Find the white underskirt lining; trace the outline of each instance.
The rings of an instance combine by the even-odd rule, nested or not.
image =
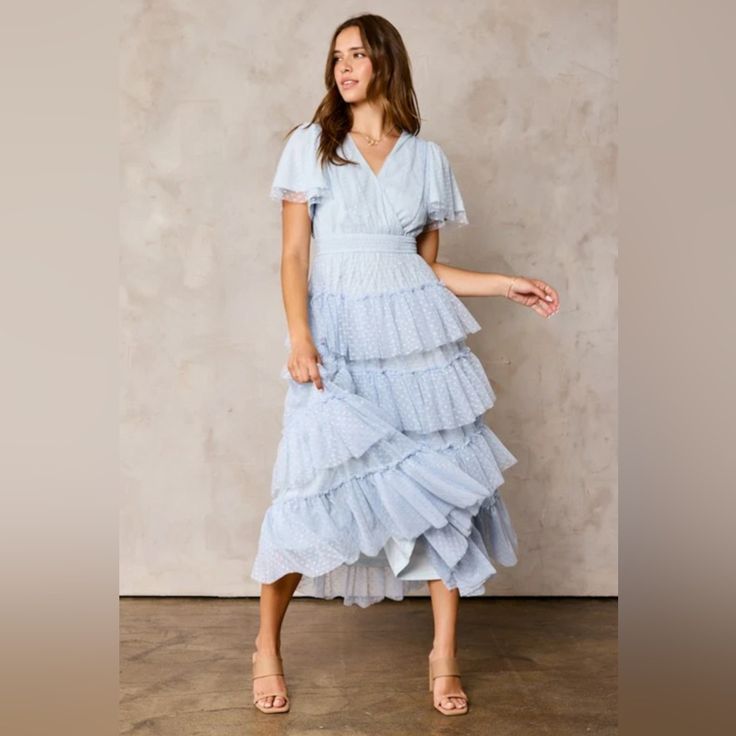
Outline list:
[[[390,538],[384,547],[385,554],[396,577],[403,580],[420,580],[439,579],[437,572],[430,561],[426,549],[426,544],[421,537],[416,540]]]

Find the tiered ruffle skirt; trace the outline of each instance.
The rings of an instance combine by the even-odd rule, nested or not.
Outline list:
[[[272,475],[272,501],[264,517],[251,577],[258,582],[271,583],[290,571],[303,573],[296,592],[327,599],[343,597],[345,605],[367,606],[386,598],[401,600],[407,592],[424,587],[427,579],[438,578],[464,596],[483,595],[485,582],[497,572],[494,563],[509,567],[517,563],[517,538],[499,491],[505,470],[518,462],[482,418],[496,398],[480,361],[464,340],[482,327],[416,251],[415,239],[409,236],[348,234],[315,239],[309,286],[309,323],[322,363],[319,368],[325,390],[293,380],[285,367],[280,375],[288,381],[281,436]]]

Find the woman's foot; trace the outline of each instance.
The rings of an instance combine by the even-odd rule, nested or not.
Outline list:
[[[435,700],[442,707],[449,709],[455,708],[464,709],[467,703],[467,699],[456,696],[444,697],[446,693],[462,691],[461,676],[448,676],[436,677],[433,682],[433,696]],[[429,655],[430,659],[437,657],[453,657],[457,656],[457,652],[456,647],[438,647],[434,646]]]
[[[271,692],[275,689],[286,689],[285,678],[281,675],[270,675],[268,676],[260,677],[253,681],[253,695],[257,700],[258,705],[268,708],[274,707],[278,708],[285,704],[285,698],[279,695],[272,695],[258,698],[259,693],[264,692]],[[261,646],[257,637],[255,641],[256,660],[258,656],[258,653],[280,655],[279,647],[273,644]]]

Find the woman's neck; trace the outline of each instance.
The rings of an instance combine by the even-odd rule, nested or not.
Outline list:
[[[372,103],[364,102],[352,104],[353,121],[352,130],[376,139],[379,139],[385,134],[383,109]]]

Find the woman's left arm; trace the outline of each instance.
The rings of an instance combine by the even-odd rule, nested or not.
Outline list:
[[[542,280],[497,273],[473,271],[447,265],[436,261],[439,248],[439,228],[422,232],[417,238],[417,249],[420,256],[425,259],[440,280],[457,296],[503,296],[523,305],[528,306],[544,317],[548,317],[559,311],[559,298],[555,289]]]

